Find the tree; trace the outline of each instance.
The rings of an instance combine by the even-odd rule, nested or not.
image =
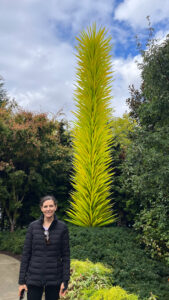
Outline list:
[[[135,89],[134,85],[130,85],[132,86],[129,86],[130,93],[130,97],[126,100],[126,102],[129,106],[130,110],[129,115],[131,117],[135,120],[136,120],[139,125],[139,115],[138,111],[140,107],[140,105],[144,103],[147,100],[143,97],[145,96],[137,89]],[[143,86],[142,84],[141,89],[142,91]]]
[[[6,106],[9,101],[9,99],[7,95],[7,93],[4,87],[4,82],[2,77],[0,75],[0,107],[5,106]]]
[[[129,222],[128,217],[127,219],[124,203],[124,198],[126,201],[126,193],[124,189],[122,189],[123,182],[122,181],[122,176],[123,164],[125,160],[128,147],[130,147],[131,141],[132,143],[131,138],[137,124],[136,121],[131,118],[128,114],[124,114],[123,117],[113,117],[111,122],[112,126],[112,136],[113,136],[111,149],[112,147],[112,161],[111,165],[114,171],[114,175],[112,178],[112,184],[111,186],[114,204],[114,207],[117,213],[118,217],[118,225],[127,225]]]
[[[21,222],[22,218],[24,224],[29,221],[30,215],[36,216],[36,209],[40,197],[47,193],[54,194],[59,201],[61,207],[66,201],[69,190],[69,175],[71,164],[71,155],[70,146],[66,146],[66,137],[63,146],[60,140],[63,134],[59,130],[60,126],[58,120],[49,120],[46,114],[35,114],[19,110],[15,113],[10,109],[1,107],[0,110],[0,137],[1,141],[0,150],[0,193],[1,205],[7,216],[10,223],[10,228],[13,232],[17,222]],[[19,218],[21,211],[23,216]],[[63,128],[63,121],[61,125]]]
[[[77,73],[77,81],[75,94],[75,98],[77,110],[75,113],[76,118],[73,136],[73,149],[74,153],[73,164],[74,171],[72,177],[72,183],[74,190],[71,195],[72,197],[71,206],[67,213],[69,217],[68,221],[81,226],[103,226],[111,223],[115,221],[115,217],[110,202],[110,190],[111,178],[113,173],[110,167],[111,159],[110,147],[112,135],[111,130],[110,116],[111,110],[109,106],[111,97],[110,93],[111,89],[112,76],[110,51],[111,47],[110,42],[111,38],[106,36],[106,30],[101,28],[97,32],[95,24],[87,32],[83,31],[78,38],[77,55],[78,62]]]
[[[162,257],[168,258],[169,220],[168,222],[169,194],[168,182],[169,176],[169,119],[168,117],[169,111],[169,38],[168,35],[162,44],[156,44],[153,39],[147,50],[142,52],[143,58],[143,62],[140,66],[142,71],[142,83],[140,92],[135,95],[145,99],[138,107],[136,111],[139,124],[135,129],[133,134],[132,143],[128,150],[125,162],[123,166],[123,188],[128,192],[128,196],[126,200],[125,206],[129,216],[135,223],[135,228],[142,234],[141,239],[148,248],[151,248],[152,255],[158,255]]]
[[[111,121],[111,125],[113,137],[113,145],[116,146],[119,144],[122,146],[120,147],[124,149],[131,144],[131,135],[134,130],[135,126],[137,126],[137,122],[131,118],[127,113],[123,114],[123,117],[113,117]]]

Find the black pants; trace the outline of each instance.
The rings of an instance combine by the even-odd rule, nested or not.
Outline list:
[[[41,300],[44,289],[43,287],[39,287],[31,285],[28,285],[28,287],[27,300]],[[45,300],[55,300],[59,299],[59,297],[60,285],[58,286],[46,286],[45,289]]]

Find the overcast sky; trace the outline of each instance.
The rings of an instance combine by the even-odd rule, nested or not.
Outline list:
[[[76,37],[81,30],[85,29],[95,21],[98,26],[105,26],[111,35],[114,46],[112,53],[112,61],[114,72],[114,80],[112,88],[113,99],[112,100],[112,106],[115,110],[115,116],[122,116],[127,109],[125,101],[129,95],[128,86],[132,84],[139,88],[140,83],[140,75],[135,61],[140,60],[140,56],[136,49],[135,35],[138,34],[144,42],[147,35],[147,23],[146,16],[150,15],[152,25],[155,29],[155,35],[162,39],[169,33],[169,0],[0,0],[0,74],[3,78],[5,82],[5,87],[11,97],[15,99],[22,108],[39,112],[57,113],[62,108],[68,120],[72,120],[73,117],[71,111],[75,109],[73,98],[73,92],[75,80],[76,65],[75,56]]]

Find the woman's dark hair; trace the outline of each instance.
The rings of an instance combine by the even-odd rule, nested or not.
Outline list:
[[[49,195],[42,197],[40,200],[40,207],[42,207],[44,202],[48,200],[53,200],[53,201],[55,205],[55,207],[58,203],[55,197],[51,195]]]

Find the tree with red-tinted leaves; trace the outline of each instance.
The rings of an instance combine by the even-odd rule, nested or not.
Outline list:
[[[0,136],[1,141],[0,150],[0,194],[1,204],[7,216],[10,223],[10,228],[13,232],[20,214],[21,207],[26,219],[27,215],[22,206],[24,204],[27,209],[31,213],[30,206],[37,206],[39,201],[39,197],[49,193],[62,198],[60,195],[64,194],[64,199],[66,193],[64,183],[68,185],[68,176],[70,161],[70,147],[67,145],[62,145],[60,140],[59,123],[57,120],[49,120],[46,114],[35,114],[21,110],[19,110],[15,113],[8,109],[1,107],[0,110],[0,125],[1,129]],[[32,214],[36,214],[33,209]]]

